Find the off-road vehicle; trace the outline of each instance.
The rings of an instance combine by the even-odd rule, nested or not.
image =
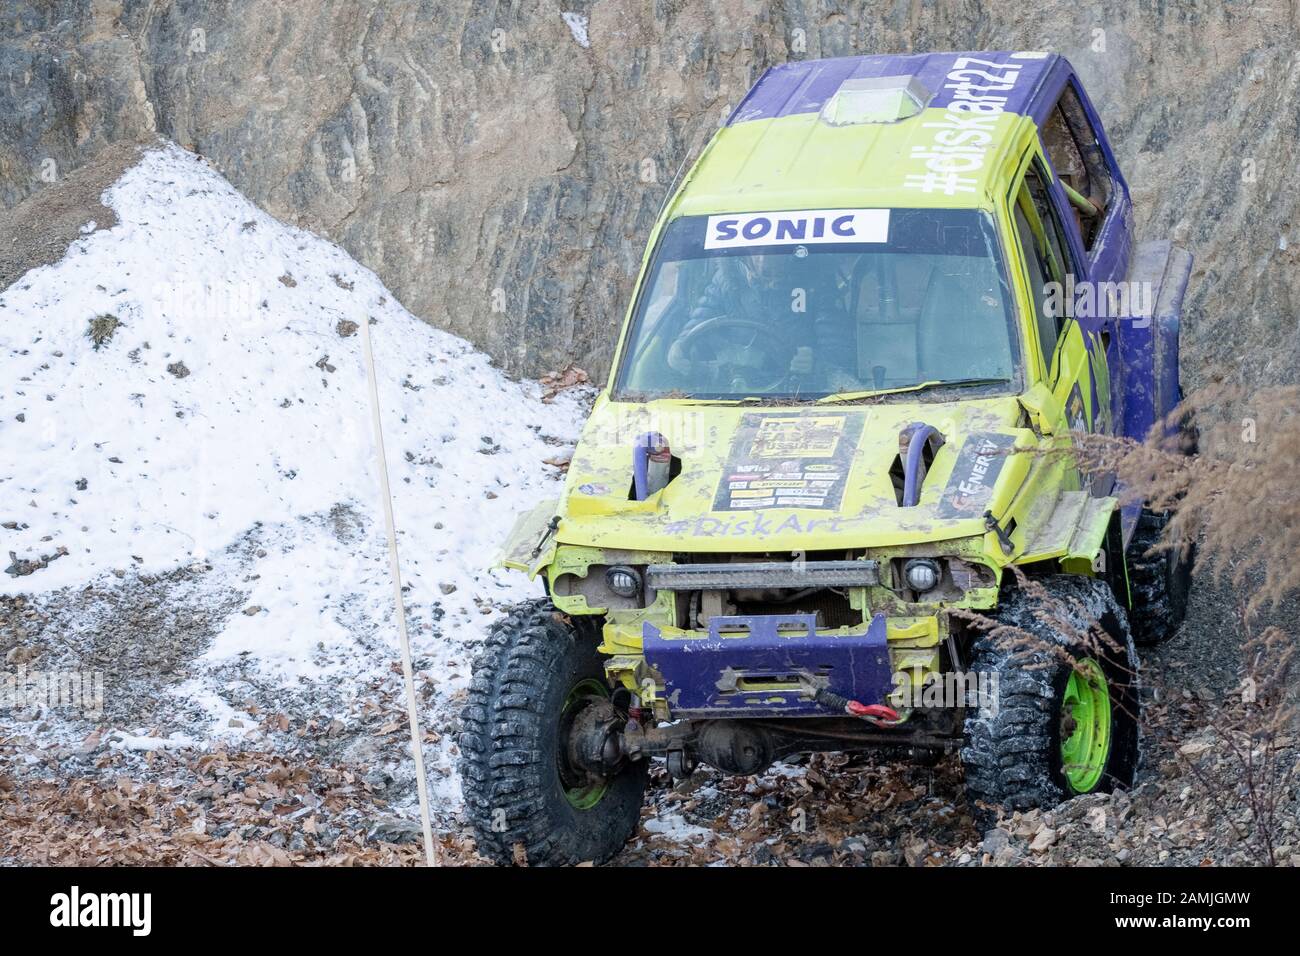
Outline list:
[[[702,764],[750,775],[793,753],[887,748],[916,758],[960,750],[972,812],[987,823],[1003,808],[1029,808],[1132,783],[1139,759],[1136,645],[1169,637],[1185,610],[1189,554],[1150,551],[1167,516],[1119,503],[1114,475],[1082,473],[1071,451],[1076,431],[1146,438],[1179,402],[1178,323],[1192,257],[1165,241],[1134,243],[1129,192],[1097,115],[1066,59],[1033,51],[838,58],[781,65],[765,72],[674,190],[651,236],[612,366],[569,467],[563,496],[519,518],[502,563],[539,579],[541,595],[496,622],[477,662],[460,738],[465,806],[481,851],[499,861],[556,864],[606,860],[635,832],[652,757],[680,779]]]

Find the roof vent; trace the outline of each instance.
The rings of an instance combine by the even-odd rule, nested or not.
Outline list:
[[[862,78],[851,78],[843,82],[833,96],[827,101],[820,114],[822,121],[833,126],[892,123],[918,115],[934,96],[916,77],[911,75]]]

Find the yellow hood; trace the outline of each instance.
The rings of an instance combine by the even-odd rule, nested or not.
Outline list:
[[[713,405],[667,400],[645,403],[612,402],[602,396],[592,411],[570,466],[556,539],[562,543],[650,551],[787,551],[890,546],[983,534],[985,509],[1000,517],[1029,470],[1030,455],[1007,455],[1011,448],[1034,447],[1034,433],[1018,427],[1023,412],[1014,396],[939,403],[915,402],[867,405],[815,404],[779,408],[754,405]],[[934,426],[945,438],[924,480],[916,507],[900,507],[890,472],[900,454],[900,433],[916,422]],[[633,449],[638,436],[649,432],[662,434],[681,463],[681,474],[642,503],[628,499],[633,481]]]

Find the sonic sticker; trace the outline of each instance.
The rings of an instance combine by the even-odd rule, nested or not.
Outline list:
[[[961,518],[981,515],[988,507],[997,478],[1015,442],[1014,436],[998,433],[972,433],[965,440],[937,508],[939,516],[947,518]]]
[[[761,246],[800,245],[834,243],[884,243],[888,240],[889,209],[829,209],[759,213],[715,215],[708,217],[704,246],[705,250]]]

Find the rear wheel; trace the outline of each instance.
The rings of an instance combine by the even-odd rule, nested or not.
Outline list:
[[[1025,810],[1052,806],[1072,796],[1131,786],[1137,770],[1139,710],[1136,655],[1123,610],[1104,581],[1075,575],[1060,575],[1040,580],[1053,600],[1047,604],[1021,591],[1012,592],[993,616],[997,623],[1017,629],[1013,637],[985,633],[973,645],[971,666],[989,692],[978,710],[966,718],[963,754],[971,812],[984,830],[996,823],[999,810]]]
[[[1174,637],[1186,616],[1194,555],[1194,545],[1152,550],[1160,542],[1170,516],[1167,512],[1156,513],[1143,509],[1129,547],[1128,581],[1131,600],[1129,615],[1134,643],[1141,647],[1155,646]]]
[[[1194,542],[1182,543],[1177,547],[1153,550],[1162,540],[1171,515],[1168,511],[1157,512],[1143,508],[1129,546],[1127,566],[1130,622],[1134,643],[1141,647],[1156,646],[1175,636],[1186,616],[1194,562]],[[1174,448],[1182,455],[1193,456],[1199,452],[1199,433],[1193,413],[1185,409],[1179,424]],[[1181,404],[1183,397],[1180,387],[1179,398]]]
[[[546,599],[520,604],[494,625],[476,662],[469,698],[462,714],[461,773],[466,812],[481,853],[500,864],[560,865],[605,861],[621,848],[637,827],[646,780],[646,762],[622,763],[598,773],[574,750],[575,729],[609,725],[618,719],[611,705],[594,624],[580,619],[566,619]]]

